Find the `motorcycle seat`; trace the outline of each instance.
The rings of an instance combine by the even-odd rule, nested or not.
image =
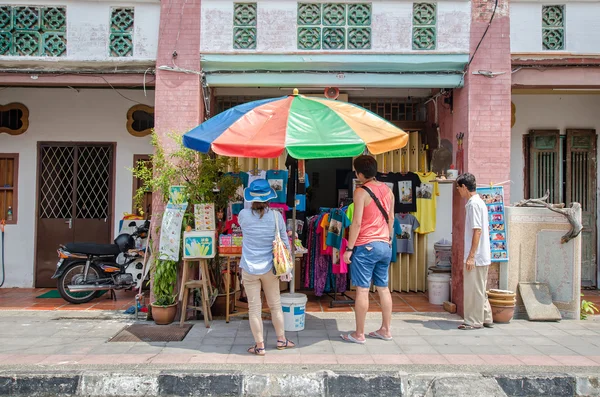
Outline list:
[[[121,253],[119,247],[115,244],[108,244],[86,243],[69,243],[65,245],[66,250],[72,253],[82,254],[89,255],[117,255]]]

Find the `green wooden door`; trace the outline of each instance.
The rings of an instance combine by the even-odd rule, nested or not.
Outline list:
[[[579,202],[582,207],[582,223],[584,228],[582,232],[582,249],[581,276],[582,286],[597,286],[597,247],[596,184],[597,177],[596,156],[596,143],[597,139],[595,130],[567,129],[565,158],[566,166],[566,190],[565,203],[568,207],[573,202]]]

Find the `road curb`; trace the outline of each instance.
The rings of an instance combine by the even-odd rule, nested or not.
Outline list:
[[[350,371],[280,372],[251,373],[246,371],[163,371],[138,369],[125,372],[116,373],[105,371],[73,371],[65,374],[58,371],[0,373],[0,396],[22,397],[79,396],[99,397],[152,396],[270,396],[330,397],[363,396],[451,397],[468,395],[472,397],[600,397],[600,378],[597,374],[575,375],[562,373],[530,374],[450,373],[410,373],[393,371],[381,372]]]

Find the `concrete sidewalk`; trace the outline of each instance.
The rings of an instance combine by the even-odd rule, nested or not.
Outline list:
[[[346,313],[317,313],[307,315],[306,330],[287,335],[298,344],[297,349],[278,351],[274,348],[275,338],[271,324],[265,324],[267,351],[266,357],[252,356],[245,351],[253,342],[248,322],[243,320],[215,321],[209,330],[198,321],[182,342],[157,343],[129,342],[108,343],[108,339],[133,321],[130,317],[110,312],[16,312],[0,312],[0,395],[46,395],[32,393],[31,387],[43,387],[47,390],[71,390],[70,395],[154,395],[162,390],[162,395],[342,395],[336,387],[357,392],[352,395],[429,395],[450,396],[463,394],[444,392],[444,387],[466,388],[468,384],[487,393],[469,395],[562,396],[573,395],[600,396],[600,321],[595,320],[554,323],[535,323],[519,320],[490,329],[467,331],[455,329],[462,321],[456,316],[438,313],[422,314],[394,314],[392,342],[369,339],[365,345],[349,344],[341,340],[339,334],[354,329],[353,316]],[[368,314],[367,330],[377,330],[380,317],[376,314]],[[202,388],[202,384],[219,385],[219,390],[232,392],[215,394]],[[385,385],[396,394],[368,394]],[[300,389],[292,394],[285,394],[290,382]],[[274,391],[264,394],[262,387],[274,387]],[[141,394],[146,384],[156,388]],[[186,387],[197,390],[190,394],[184,393]]]

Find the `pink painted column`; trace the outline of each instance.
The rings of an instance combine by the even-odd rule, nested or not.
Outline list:
[[[455,152],[457,147],[456,134],[464,132],[465,136],[463,144],[465,171],[474,174],[479,184],[499,183],[510,180],[511,87],[510,23],[507,0],[499,0],[494,19],[465,76],[464,88],[454,90],[454,111],[452,123]],[[463,315],[463,279],[464,247],[464,202],[455,190],[453,200],[453,237],[452,296],[460,315]],[[472,56],[487,27],[494,8],[494,2],[482,0],[473,0],[470,40],[470,51]],[[497,75],[492,78],[472,74],[479,71],[488,71]],[[509,203],[510,191],[510,184],[505,184],[505,200]]]
[[[159,69],[162,65],[175,69],[179,68],[194,71],[200,71],[200,39],[201,1],[171,0],[161,2],[161,10],[157,59],[157,70],[155,86],[155,130],[163,147],[169,152],[171,139],[167,139],[169,134],[183,134],[203,121],[204,110],[200,74],[186,73]],[[153,214],[160,214],[164,209],[165,204],[160,196],[156,193],[153,198]],[[154,215],[152,228],[153,233],[160,224],[162,218]],[[159,236],[153,235],[156,250],[158,246]]]

